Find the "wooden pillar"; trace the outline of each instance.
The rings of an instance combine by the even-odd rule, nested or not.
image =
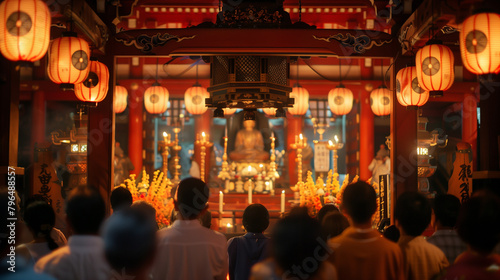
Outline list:
[[[469,93],[464,95],[464,98],[462,108],[462,141],[469,143],[471,147],[473,158],[473,162],[474,170],[477,170],[477,135],[478,131],[477,122],[477,97],[473,94]]]
[[[480,132],[480,141],[479,145],[480,151],[480,159],[479,170],[484,171],[496,171],[500,170],[499,157],[500,133],[500,125],[498,125],[498,104],[500,104],[500,77],[497,75],[492,75],[493,82],[484,81],[481,77],[480,82],[480,105],[481,111]]]
[[[195,116],[195,136],[199,134],[201,139],[202,132],[205,132],[206,135],[208,135],[207,141],[214,143],[212,139],[210,139],[212,135],[211,130],[213,111],[208,109],[204,114]],[[200,178],[206,182],[210,181],[209,180],[210,170],[211,165],[210,164],[212,146],[208,146],[210,147],[206,147],[205,154],[206,152],[205,159],[205,169],[204,173],[206,178]],[[201,145],[195,145],[195,160],[200,167],[201,172]]]
[[[107,203],[114,184],[113,173],[114,139],[115,123],[113,107],[113,93],[115,81],[114,68],[114,57],[110,55],[99,57],[99,61],[103,63],[108,67],[110,74],[109,88],[106,98],[99,103],[97,107],[88,109],[88,164],[87,168],[88,172],[88,183],[97,187]],[[110,211],[110,204],[106,203],[108,212]]]
[[[134,90],[130,90],[130,93],[128,97],[129,119],[129,131],[128,150],[128,154],[131,161],[134,166],[134,170],[130,174],[138,174],[141,172],[143,163],[143,88],[136,89]]]
[[[0,102],[0,184],[7,185],[6,175],[8,170],[8,166],[17,167],[18,161],[18,146],[19,124],[19,89],[20,77],[19,70],[15,68],[15,63],[7,60],[2,56],[0,56],[0,63],[3,67],[0,67],[0,91],[2,94],[2,102]],[[22,175],[21,169],[16,170],[16,174]]]
[[[288,155],[288,168],[289,182],[289,186],[294,186],[297,182],[298,178],[297,164],[296,159],[297,155],[296,154],[296,150],[292,149],[291,146],[295,141],[295,136],[302,133],[303,120],[302,116],[295,116],[291,114],[287,113],[287,128],[286,135],[287,139],[286,146],[286,151]]]
[[[396,96],[396,81],[395,77],[397,72],[411,62],[415,58],[411,57],[400,57],[394,62],[394,66],[391,75],[391,89],[393,89],[392,104],[392,109],[390,117],[391,129],[391,148],[390,152],[391,158],[391,174],[390,183],[392,199],[391,209],[393,209],[398,196],[406,191],[418,191],[417,161],[417,133],[418,111],[413,109],[407,109],[398,102]]]
[[[370,104],[370,94],[371,93],[362,88],[360,96],[360,137],[359,154],[360,152],[359,165],[360,171],[359,175],[361,180],[368,180],[372,175],[368,167],[374,156],[374,115],[371,109]]]

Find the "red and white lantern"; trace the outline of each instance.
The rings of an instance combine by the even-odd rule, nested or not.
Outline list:
[[[184,96],[186,109],[190,114],[195,115],[200,115],[206,112],[209,108],[205,106],[205,99],[210,97],[209,93],[205,88],[198,84],[195,84],[194,86],[187,89]]]
[[[149,114],[161,114],[165,112],[168,107],[169,93],[167,89],[158,83],[155,83],[145,91],[144,96],[144,100],[145,108]]]
[[[344,86],[345,85],[340,84],[340,85],[330,91],[328,95],[328,101],[330,109],[332,113],[339,116],[348,114],[352,110],[353,104],[353,95],[352,91]]]
[[[109,83],[109,71],[106,65],[100,62],[91,59],[90,64],[90,71],[86,79],[82,83],[76,84],[74,88],[76,97],[81,101],[90,102],[99,102],[103,100],[106,96],[108,91]]]
[[[429,92],[420,87],[416,73],[417,71],[415,66],[407,67],[399,70],[396,76],[396,92],[399,103],[403,106],[408,107],[419,107],[424,105],[428,101],[429,97]]]

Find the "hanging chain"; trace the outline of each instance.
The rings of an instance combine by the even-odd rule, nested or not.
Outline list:
[[[158,83],[158,69],[159,59],[157,56],[156,70],[156,83]]]
[[[343,84],[342,83],[342,79],[341,68],[341,60],[339,56],[339,85]]]
[[[200,60],[196,61],[196,85],[199,85],[198,80],[198,67],[199,61]]]
[[[301,22],[301,15],[302,11],[301,0],[299,0],[299,22]]]
[[[299,57],[297,57],[297,69],[296,73],[297,71],[296,80],[296,86],[299,87]]]

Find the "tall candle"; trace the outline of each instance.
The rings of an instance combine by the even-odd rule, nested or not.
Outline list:
[[[285,190],[283,190],[281,196],[281,213],[284,213],[285,211]]]
[[[248,185],[248,201],[249,205],[252,204],[252,180],[248,180],[251,182]]]
[[[222,191],[220,191],[219,194],[219,213],[223,213],[223,196],[224,196]]]

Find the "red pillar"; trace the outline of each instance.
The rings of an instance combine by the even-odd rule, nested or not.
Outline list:
[[[195,117],[195,135],[199,134],[201,139],[202,132],[211,137],[211,127],[212,121],[213,111],[209,110],[201,115]],[[210,171],[210,162],[212,146],[206,148],[205,153],[206,151],[205,160],[205,178],[200,178],[208,183]],[[201,168],[201,148],[199,145],[195,145],[195,160]],[[213,143],[211,138],[206,139]]]
[[[296,150],[292,149],[291,146],[295,141],[295,136],[302,133],[302,127],[303,121],[302,116],[295,116],[287,113],[287,132],[286,130],[287,136],[286,151],[288,155],[288,163],[289,185],[294,186],[297,182],[297,175]]]
[[[462,141],[466,142],[470,144],[473,156],[473,162],[474,170],[477,170],[477,108],[477,99],[474,94],[469,93],[464,95],[464,99],[462,109]]]
[[[129,157],[135,168],[131,173],[134,174],[138,174],[141,172],[143,163],[143,94],[142,90],[131,90],[128,98],[129,116],[129,134],[128,151]]]
[[[33,93],[32,104],[32,146],[33,148],[35,143],[41,143],[46,141],[45,136],[45,113],[46,111],[45,94],[43,91],[37,91]]]
[[[368,164],[369,165],[374,156],[374,115],[371,109],[370,104],[370,93],[364,89],[361,90],[360,103],[360,148],[359,152],[360,154],[359,163],[360,173],[359,175],[361,180],[368,180],[372,175],[368,168]]]

